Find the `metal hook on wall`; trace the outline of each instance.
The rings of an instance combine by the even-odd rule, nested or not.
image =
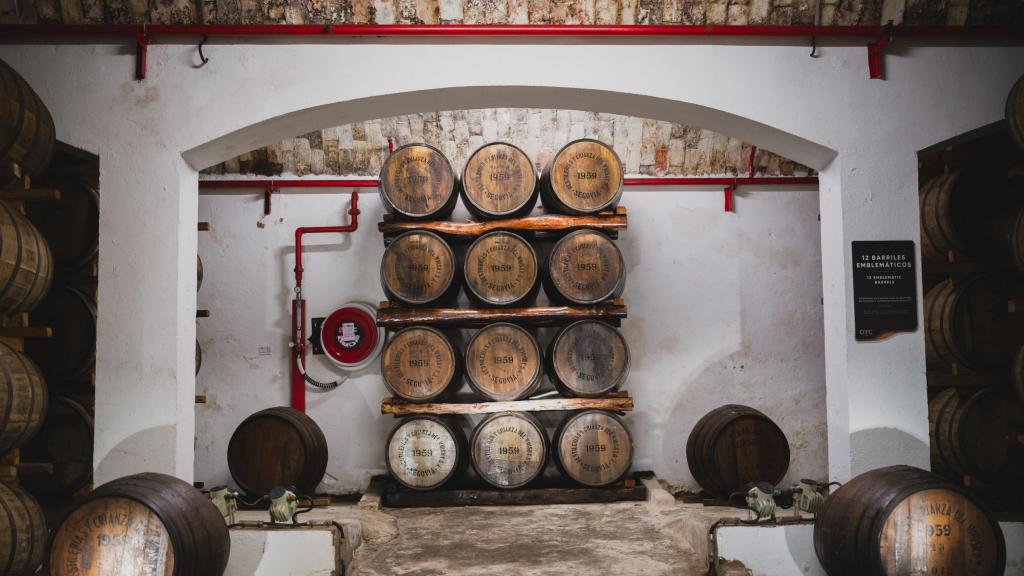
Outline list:
[[[816,37],[812,36],[811,39],[812,46],[812,50],[809,56],[812,58],[816,58],[820,56],[817,53]]]
[[[204,35],[203,39],[201,41],[198,46],[198,52],[201,60],[201,64],[197,65],[196,68],[200,68],[204,66],[209,62],[209,58],[204,55],[203,49],[204,45],[209,41],[209,37]]]

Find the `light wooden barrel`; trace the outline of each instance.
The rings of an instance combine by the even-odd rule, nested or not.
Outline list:
[[[629,346],[619,331],[606,323],[594,320],[580,320],[562,329],[550,343],[546,357],[546,367],[550,379],[560,393],[566,396],[585,397],[599,397],[617,390],[625,381],[629,373],[630,361]]]
[[[530,244],[520,236],[510,232],[497,231],[483,235],[473,242],[466,252],[463,269],[467,296],[476,303],[486,306],[506,306],[523,305],[533,300],[538,292],[540,284],[540,273],[536,253]]]
[[[462,374],[462,356],[458,347],[443,333],[433,328],[424,326],[413,326],[397,332],[384,345],[381,355],[381,372],[385,386],[396,396],[410,402],[428,402],[439,398],[452,391]]]
[[[42,368],[48,379],[53,383],[72,382],[87,377],[95,365],[96,337],[96,305],[92,297],[71,286],[64,286],[51,292],[33,315],[34,321],[53,328],[53,337],[43,339],[33,339],[26,342],[26,351]]]
[[[47,530],[44,514],[38,502],[26,491],[0,483],[0,574],[11,576],[29,576],[36,573],[36,569],[42,564],[45,557]]]
[[[323,478],[326,468],[328,457],[327,443],[323,432],[313,419],[301,412],[288,407],[274,407],[257,412],[245,419],[234,432],[229,442],[227,455],[229,470],[236,484],[248,495],[266,495],[276,486],[295,486],[302,494],[312,495]]]
[[[621,198],[624,180],[624,171],[621,161],[612,148],[597,140],[581,139],[568,144],[556,153],[545,168],[542,175],[541,198],[546,209],[564,214],[592,214],[614,207]]]
[[[560,425],[555,435],[553,449],[559,468],[563,474],[584,485],[598,487],[615,483],[627,473],[631,465],[633,452],[631,435],[621,419],[612,413],[596,410],[589,410],[567,416]]]
[[[926,357],[930,370],[951,373],[954,365],[976,372],[997,371],[1002,372],[1008,369],[1012,359],[1024,337],[1024,325],[1015,314],[1008,313],[1008,303],[1024,294],[1024,283],[1008,274],[984,273],[960,280],[956,283],[946,280],[934,286],[926,293],[924,302]]]
[[[458,180],[448,160],[440,150],[427,144],[407,144],[396,149],[389,155],[382,166],[379,188],[384,208],[396,217],[407,220],[443,220],[451,214],[458,198]]]
[[[532,161],[521,149],[505,142],[493,142],[480,147],[469,157],[463,171],[461,182],[463,203],[472,214],[481,219],[511,218],[528,215],[536,205],[539,191],[537,173]]]
[[[776,485],[785,477],[790,461],[790,450],[788,442],[781,429],[768,417],[754,408],[740,405],[726,405],[713,410],[699,420],[688,437],[686,448],[687,462],[690,470],[697,483],[707,492],[718,498],[728,498],[732,493],[742,489],[750,482],[761,481]]]
[[[38,368],[32,360],[4,343],[0,342],[0,408],[0,454],[23,445],[33,437],[41,427],[48,408],[48,396],[46,384]]]
[[[98,251],[99,195],[95,187],[82,178],[62,178],[51,180],[47,178],[46,184],[57,188],[60,192],[60,200],[56,202],[46,202],[26,203],[26,213],[29,219],[41,232],[51,250],[54,266],[58,273],[68,273],[80,270],[97,258]]]
[[[0,201],[0,316],[9,316],[33,310],[43,299],[49,291],[53,275],[53,264],[51,252],[41,233],[21,213],[5,202]]]
[[[893,466],[869,471],[847,482],[826,499],[815,521],[814,546],[818,557],[829,576],[902,576],[932,574],[999,576],[1003,574],[1005,563],[1005,542],[999,525],[983,505],[963,489],[932,473],[908,466]]]
[[[94,425],[93,419],[88,409],[76,400],[63,396],[52,401],[43,426],[37,435],[20,450],[20,457],[23,462],[49,463],[53,465],[53,474],[44,476],[26,476],[21,480],[25,488],[44,501],[69,497],[78,490],[88,485],[92,481]]]
[[[1024,75],[1015,82],[1008,96],[1005,109],[1007,123],[1010,134],[1019,149],[1024,151]]]
[[[52,118],[46,106],[21,75],[0,59],[0,135],[0,187],[9,184],[20,176],[36,176],[42,173],[52,158],[55,142],[55,130]]]
[[[1017,486],[1024,478],[1024,444],[1017,439],[1024,426],[1024,406],[1007,390],[991,387],[963,396],[954,389],[948,389],[936,395],[929,403],[929,415],[932,469],[959,482],[967,476],[989,483]]]
[[[466,374],[469,385],[475,392],[487,400],[500,401],[520,400],[529,397],[540,387],[542,380],[542,360],[540,347],[534,337],[524,328],[508,323],[495,323],[480,329],[467,344],[465,358]]]
[[[526,412],[503,412],[490,415],[477,425],[470,441],[470,452],[472,464],[478,475],[487,483],[498,488],[518,488],[530,483],[542,473],[547,460],[548,442],[546,432],[535,416]]]
[[[167,576],[220,576],[225,570],[230,550],[230,536],[223,518],[209,498],[188,483],[164,474],[144,473],[117,479],[101,486],[79,501],[60,523],[53,536],[48,562],[54,574],[90,576],[110,576],[148,574]]]
[[[391,431],[386,444],[386,465],[393,478],[406,487],[416,490],[430,490],[440,487],[456,476],[467,460],[466,456],[467,442],[458,421],[454,419],[427,415],[406,417]]]
[[[624,260],[617,246],[608,236],[593,230],[578,230],[563,237],[555,244],[545,261],[544,288],[550,300],[556,303],[587,305],[594,304],[617,297],[622,294],[625,285],[626,271]]]
[[[382,287],[388,298],[410,306],[426,306],[455,301],[460,284],[456,279],[458,272],[458,262],[450,246],[438,235],[425,231],[412,231],[396,237],[387,248],[382,259],[380,274]]]

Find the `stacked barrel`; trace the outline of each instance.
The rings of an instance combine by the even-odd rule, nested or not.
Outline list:
[[[539,176],[528,154],[510,143],[497,142],[484,145],[470,156],[459,177],[441,151],[422,143],[397,148],[384,163],[379,184],[383,204],[394,219],[416,223],[389,242],[382,260],[380,279],[390,307],[444,308],[471,316],[475,310],[508,309],[510,321],[487,324],[471,330],[443,329],[430,323],[431,311],[423,311],[424,324],[405,327],[390,335],[381,355],[382,378],[389,392],[405,403],[464,402],[467,396],[456,394],[466,384],[473,404],[507,402],[507,410],[467,409],[487,416],[413,415],[401,420],[388,437],[385,460],[392,475],[401,485],[414,490],[436,489],[457,478],[475,475],[490,486],[508,489],[534,485],[550,466],[579,485],[606,486],[624,477],[632,461],[632,441],[624,422],[613,413],[590,409],[565,415],[517,410],[518,403],[546,390],[566,397],[597,398],[614,393],[625,381],[630,366],[627,340],[613,325],[596,319],[564,321],[553,329],[538,329],[523,321],[543,296],[552,305],[580,308],[611,302],[623,293],[626,269],[622,255],[611,236],[584,226],[560,226],[545,234],[513,225],[535,211],[539,197],[546,212],[572,217],[593,215],[616,208],[622,193],[623,167],[613,149],[596,140],[579,140],[562,147]],[[487,222],[486,231],[460,244],[435,224],[450,217],[460,196],[467,211],[478,221]]]

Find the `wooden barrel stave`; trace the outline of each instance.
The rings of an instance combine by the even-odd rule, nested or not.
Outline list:
[[[546,210],[567,214],[593,214],[616,206],[622,195],[624,170],[621,161],[612,148],[601,142],[590,139],[581,139],[569,143],[557,152],[548,163],[541,176],[541,200]]]
[[[0,483],[0,573],[9,576],[28,576],[36,573],[36,569],[42,564],[45,557],[47,530],[44,514],[38,502],[26,491]]]
[[[409,402],[427,402],[444,397],[453,392],[462,376],[463,358],[459,346],[449,336],[434,328],[423,326],[413,326],[399,331],[385,342],[381,355],[381,372],[385,386],[395,395]]]
[[[439,236],[430,232],[417,230],[405,233],[395,238],[387,248],[381,262],[380,276],[382,288],[389,299],[411,306],[427,306],[453,303],[457,297],[460,284],[456,279],[459,274],[459,263],[450,245]]]
[[[74,399],[61,397],[52,401],[43,426],[34,439],[21,448],[20,457],[23,462],[49,463],[53,465],[53,474],[45,476],[27,476],[21,480],[25,488],[41,499],[48,500],[67,498],[92,481],[94,426],[93,419],[88,409]]]
[[[509,143],[493,142],[480,147],[470,155],[462,172],[461,193],[464,205],[475,217],[483,219],[511,218],[524,216],[530,213],[536,205],[539,192],[537,173],[531,160],[521,149]]]
[[[532,395],[542,384],[543,364],[540,348],[535,338],[525,329],[510,323],[496,323],[487,326],[476,332],[465,348],[465,371],[466,379],[472,389],[486,400],[499,401],[521,400]]]
[[[44,298],[49,291],[53,275],[53,264],[51,252],[42,235],[22,214],[4,201],[0,201],[0,315],[9,316],[33,310]]]
[[[526,486],[540,476],[545,468],[548,452],[548,439],[544,427],[533,414],[525,412],[501,412],[489,416],[481,421],[475,428],[470,441],[470,454],[473,467],[479,477],[492,486],[502,489],[510,489]]]
[[[550,342],[545,359],[545,364],[549,378],[561,395],[573,397],[599,397],[617,390],[626,382],[630,368],[630,356],[628,344],[620,332],[609,324],[595,320],[581,320],[563,328]]]
[[[53,329],[53,336],[45,339],[37,339],[26,342],[26,353],[40,365],[52,384],[72,383],[88,376],[95,366],[96,336],[96,304],[92,297],[71,286],[64,286],[52,291],[35,313],[35,319]]]
[[[288,407],[274,407],[257,412],[245,419],[235,430],[229,442],[227,457],[230,472],[237,486],[248,495],[266,495],[276,486],[294,486],[303,494],[312,495],[323,478],[326,470],[328,455],[327,442],[321,429],[310,417],[303,413]]]
[[[0,454],[23,445],[31,439],[41,429],[48,407],[48,395],[46,383],[41,374],[39,369],[32,360],[4,343],[0,342],[0,411]]]
[[[34,177],[42,173],[52,158],[56,140],[54,124],[49,111],[38,95],[16,71],[0,59],[0,112],[0,166],[0,188],[21,177],[27,176]]]
[[[474,303],[486,306],[521,306],[533,301],[538,293],[540,284],[540,271],[536,252],[525,239],[511,232],[497,231],[483,235],[475,240],[466,251],[463,268],[463,278],[466,294]]]
[[[466,455],[468,444],[462,429],[462,422],[457,418],[426,415],[419,415],[404,418],[394,427],[387,439],[385,453],[386,466],[394,479],[412,490],[429,490],[439,488],[455,478],[468,462]]]
[[[385,209],[394,216],[406,220],[442,220],[451,215],[459,195],[459,182],[448,160],[440,150],[427,144],[418,143],[405,145],[396,149],[387,157],[381,169],[379,190]]]
[[[1016,81],[1008,96],[1005,107],[1005,114],[1010,134],[1019,149],[1024,152],[1024,75]]]
[[[631,466],[633,452],[632,439],[628,429],[619,417],[612,413],[596,410],[588,410],[567,416],[560,424],[554,436],[553,449],[556,463],[563,474],[579,483],[593,487],[599,487],[613,484],[625,476]]]
[[[82,178],[52,178],[47,177],[44,184],[56,188],[60,191],[60,198],[58,202],[28,203],[26,207],[28,219],[38,228],[49,245],[53,258],[54,268],[61,274],[73,273],[85,267],[96,259],[98,252],[99,193],[94,186]]]
[[[610,238],[598,231],[584,229],[571,232],[556,242],[544,263],[543,286],[548,297],[553,303],[585,305],[598,303],[620,296],[625,289],[626,273],[625,263],[617,246]]]

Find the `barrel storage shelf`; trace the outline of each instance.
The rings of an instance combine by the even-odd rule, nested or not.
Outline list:
[[[607,210],[590,216],[551,214],[485,221],[481,222],[473,221],[456,222],[450,221],[427,221],[423,222],[399,220],[390,215],[385,215],[382,221],[378,223],[378,229],[383,235],[385,244],[389,244],[395,236],[413,230],[426,230],[452,240],[470,240],[487,233],[498,230],[532,234],[551,234],[562,233],[580,229],[590,229],[599,230],[614,238],[627,227],[627,211],[625,207],[619,206],[612,210]]]
[[[489,414],[509,411],[524,412],[601,410],[622,413],[633,411],[633,398],[626,392],[618,392],[602,398],[574,398],[556,397],[513,401],[491,402],[412,403],[390,396],[383,399],[381,406],[381,414],[390,414],[397,417],[418,414]]]
[[[624,300],[620,298],[588,306],[556,306],[513,308],[423,308],[403,307],[387,301],[380,302],[377,317],[378,326],[389,329],[394,329],[417,325],[425,325],[437,327],[464,328],[479,327],[498,322],[507,322],[523,326],[539,327],[563,325],[578,320],[592,319],[604,321],[618,327],[622,319],[627,318],[627,308]]]

